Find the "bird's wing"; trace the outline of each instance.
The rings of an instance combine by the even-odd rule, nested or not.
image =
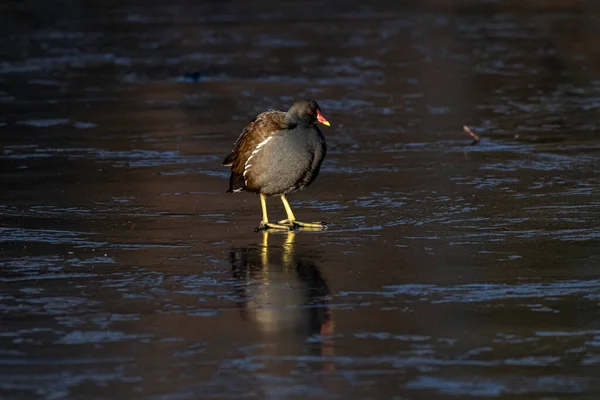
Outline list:
[[[236,141],[232,151],[223,162],[223,166],[232,166],[232,171],[238,173],[243,173],[245,164],[248,159],[257,148],[267,141],[275,132],[288,128],[284,112],[275,110],[270,110],[260,114],[246,126]]]

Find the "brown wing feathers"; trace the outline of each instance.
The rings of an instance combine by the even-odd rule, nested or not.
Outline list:
[[[241,191],[245,186],[245,178],[243,175],[245,166],[248,159],[252,154],[255,149],[275,132],[288,128],[285,119],[285,113],[281,111],[271,110],[260,114],[246,126],[236,141],[232,151],[223,162],[223,166],[231,166],[232,173],[230,179],[230,187],[227,192]]]

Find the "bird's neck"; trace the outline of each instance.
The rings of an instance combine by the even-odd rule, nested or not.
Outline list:
[[[298,116],[294,115],[290,115],[286,113],[286,124],[288,125],[288,129],[292,129],[300,125],[301,126],[309,126],[313,124],[309,121],[303,120],[298,117]]]

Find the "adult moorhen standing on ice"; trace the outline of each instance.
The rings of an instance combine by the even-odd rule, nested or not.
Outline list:
[[[261,113],[245,127],[235,143],[232,151],[223,162],[223,166],[231,166],[230,186],[228,192],[236,193],[244,190],[260,194],[263,217],[259,229],[290,229],[301,227],[326,229],[325,223],[308,223],[297,221],[286,198],[287,194],[306,188],[314,181],[318,174],[322,162],[326,154],[326,145],[324,137],[316,125],[317,122],[330,126],[329,122],[323,116],[317,103],[313,100],[301,100],[293,104],[287,112],[272,110]],[[266,196],[281,196],[288,218],[273,224],[268,221],[266,202]]]

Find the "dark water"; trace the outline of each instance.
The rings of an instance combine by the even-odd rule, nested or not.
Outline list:
[[[600,195],[598,126],[600,103],[599,6],[584,1],[435,1],[410,3],[241,1],[67,2],[9,2],[1,7],[0,118],[0,396],[4,399],[234,399],[435,399],[439,398],[594,399],[600,395]],[[320,176],[308,191],[289,197],[299,219],[329,221],[326,232],[253,233],[261,217],[256,195],[225,195],[228,174],[220,162],[247,121],[266,108],[285,108],[300,96],[316,98],[333,127],[323,129],[330,148]],[[483,138],[477,147],[461,129],[466,123]],[[272,218],[285,216],[279,200],[269,201]]]

